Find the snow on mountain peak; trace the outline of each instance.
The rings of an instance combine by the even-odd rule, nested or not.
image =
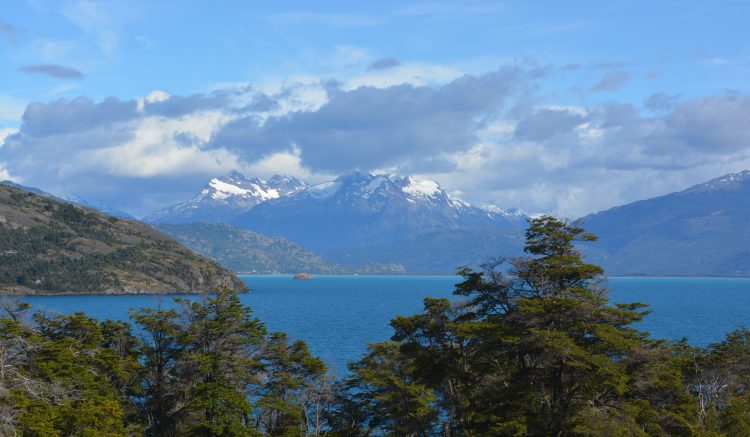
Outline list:
[[[746,170],[738,173],[731,173],[716,179],[710,182],[728,184],[741,181],[746,180],[750,178],[750,170]]]
[[[273,176],[268,182],[258,178],[249,179],[241,173],[236,171],[232,171],[223,176],[212,178],[196,196],[189,200],[162,209],[151,214],[144,219],[148,222],[175,223],[198,221],[203,220],[225,222],[230,218],[248,210],[260,203],[298,192],[309,185],[291,176]]]
[[[503,209],[498,207],[494,205],[489,205],[484,208],[489,215],[498,215],[508,217],[525,217],[526,215],[524,212],[517,208]]]
[[[249,190],[241,188],[223,181],[217,178],[209,180],[209,186],[217,191],[213,194],[218,194],[222,197],[226,197],[230,195],[242,195],[247,194]],[[213,195],[211,196],[217,199],[217,196]]]
[[[242,186],[235,185],[218,178],[210,179],[209,186],[215,190],[211,195],[212,198],[218,200],[225,199],[232,196],[248,196],[257,198],[263,201],[280,197],[278,190],[272,188],[264,181],[260,179],[248,180],[243,181]]]
[[[436,182],[431,180],[421,179],[409,176],[405,179],[407,184],[402,187],[402,190],[407,194],[425,197],[431,197],[442,190],[441,186]]]
[[[736,173],[732,173],[716,178],[704,183],[693,186],[681,192],[681,193],[686,194],[716,190],[735,190],[740,188],[743,182],[750,180],[750,170],[746,170]]]
[[[373,176],[372,180],[363,188],[363,193],[367,198],[371,195],[377,190],[388,180],[386,176],[378,175],[380,176]]]
[[[330,182],[325,182],[311,186],[304,191],[313,197],[320,199],[330,197],[334,195],[343,185],[343,183],[339,181],[328,181]]]

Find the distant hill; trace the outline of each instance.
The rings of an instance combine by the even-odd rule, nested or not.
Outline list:
[[[308,187],[308,184],[293,177],[276,175],[267,181],[262,179],[256,178],[249,179],[239,172],[233,171],[224,176],[210,179],[204,188],[191,199],[156,211],[145,217],[143,221],[154,224],[172,223],[170,224],[204,222],[228,223],[235,217],[266,201],[295,193]]]
[[[351,270],[341,266],[328,263],[315,254],[282,237],[272,237],[224,224],[201,222],[190,224],[166,224],[154,225],[160,230],[174,238],[197,253],[212,259],[225,267],[244,273],[291,273],[306,272],[320,274],[337,274],[350,273]]]
[[[610,275],[635,275],[740,276],[750,276],[750,170],[739,173],[726,175],[681,191],[650,199],[638,201],[584,217],[582,221],[585,228],[599,236],[599,241],[585,246],[589,260],[601,264]]]
[[[439,230],[413,235],[392,243],[370,246],[329,250],[326,254],[328,259],[346,265],[363,263],[368,261],[384,263],[390,262],[402,265],[407,272],[425,274],[446,274],[455,273],[459,267],[467,266],[475,268],[483,263],[502,257],[510,258],[523,255],[524,233],[517,229],[499,229],[459,230]]]
[[[197,255],[165,235],[142,223],[125,220],[72,204],[5,185],[0,185],[0,293],[181,293],[210,291],[225,286],[243,290],[247,287],[232,272],[221,267],[214,262]]]

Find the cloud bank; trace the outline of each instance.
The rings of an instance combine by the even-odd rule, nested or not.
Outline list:
[[[318,182],[352,170],[417,174],[432,177],[476,203],[520,208],[530,213],[549,212],[575,217],[625,202],[669,192],[728,172],[750,167],[750,96],[734,93],[684,100],[656,92],[644,103],[645,111],[631,104],[614,102],[581,106],[550,105],[537,93],[538,83],[550,70],[513,65],[482,74],[468,75],[430,85],[419,82],[349,84],[330,79],[287,82],[278,87],[227,86],[211,92],[180,96],[157,92],[131,101],[111,97],[97,102],[86,97],[31,103],[25,110],[20,128],[0,138],[0,168],[5,176],[61,194],[76,194],[114,204],[138,215],[192,195],[209,177],[236,169],[256,177],[286,172]],[[604,75],[601,90],[615,89],[629,79]]]

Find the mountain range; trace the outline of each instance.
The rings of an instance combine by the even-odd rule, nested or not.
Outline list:
[[[248,179],[235,171],[225,176],[211,179],[203,190],[190,200],[166,208],[147,216],[144,220],[169,232],[172,228],[162,227],[168,224],[183,224],[198,221],[221,223],[271,236],[282,237],[318,254],[328,261],[354,271],[443,273],[452,272],[461,265],[474,265],[496,254],[499,248],[506,252],[517,252],[526,216],[518,210],[505,210],[495,207],[479,208],[451,194],[437,182],[413,177],[355,172],[321,184],[311,185],[289,176],[275,176],[267,182],[261,179]],[[191,227],[193,238],[185,238],[188,228],[181,228],[183,242],[200,253],[207,254],[205,246],[191,245],[199,240],[216,239],[199,233],[208,232],[204,227]],[[243,245],[248,239],[240,239],[236,244]]]
[[[154,224],[170,224],[204,222],[227,223],[237,216],[251,209],[255,206],[265,201],[291,195],[308,187],[307,183],[291,176],[282,176],[276,175],[267,181],[257,178],[248,179],[239,172],[234,171],[222,177],[212,178],[198,194],[189,200],[156,211],[145,217],[143,221]]]
[[[474,266],[492,257],[521,255],[526,216],[518,210],[476,207],[451,194],[437,183],[408,176],[376,175],[365,173],[352,173],[322,184],[311,185],[295,180],[294,188],[277,196],[267,196],[251,190],[253,201],[242,207],[233,206],[242,201],[239,194],[221,195],[225,211],[219,221],[264,234],[281,236],[321,256],[327,263],[351,267],[365,263],[396,264],[413,273],[451,273],[460,265]],[[585,228],[599,236],[598,242],[582,246],[589,260],[601,264],[610,275],[675,275],[750,276],[750,172],[746,171],[720,177],[679,192],[627,204],[581,218]],[[246,179],[236,172],[217,179],[229,185]],[[168,219],[178,223],[188,221],[190,216],[177,214]],[[239,190],[225,187],[225,193]]]
[[[351,173],[321,184],[311,185],[290,176],[274,176],[268,180],[247,178],[237,171],[224,176],[212,178],[194,198],[150,214],[145,220],[176,238],[191,249],[238,271],[291,272],[302,270],[323,273],[371,272],[452,273],[459,265],[475,266],[491,258],[521,255],[527,216],[516,210],[474,206],[455,196],[436,182],[408,176]],[[726,175],[681,191],[616,207],[581,218],[584,227],[599,236],[597,243],[581,245],[589,261],[601,264],[610,275],[750,276],[750,171]],[[98,210],[112,208],[99,204]]]
[[[492,229],[521,229],[525,227],[525,215],[516,211],[507,211],[497,208],[478,208],[450,194],[436,182],[407,176],[375,175],[367,173],[354,173],[342,176],[333,181],[315,185],[294,194],[262,203],[231,220],[234,225],[273,235],[281,235],[304,246],[323,253],[328,251],[355,248],[393,243],[416,235],[437,231]]]

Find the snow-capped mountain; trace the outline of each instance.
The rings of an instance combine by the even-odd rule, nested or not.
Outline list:
[[[436,182],[408,176],[378,175],[363,173],[355,173],[342,176],[333,181],[312,186],[298,192],[263,203],[233,219],[232,224],[270,235],[280,235],[314,250],[323,251],[345,247],[357,247],[386,244],[421,233],[450,230],[483,229],[519,229],[525,226],[525,215],[516,210],[503,210],[497,207],[483,208],[476,207],[448,192]]]
[[[743,189],[747,189],[747,184],[750,183],[750,170],[746,170],[741,172],[728,174],[691,187],[679,193],[683,195],[688,194],[712,191],[739,191]]]
[[[142,219],[149,223],[189,223],[203,221],[226,223],[235,217],[266,201],[295,193],[308,187],[308,184],[294,177],[276,175],[267,181],[262,179],[256,178],[249,179],[239,172],[233,171],[222,177],[212,178],[198,194],[188,201],[176,204],[157,211]]]

